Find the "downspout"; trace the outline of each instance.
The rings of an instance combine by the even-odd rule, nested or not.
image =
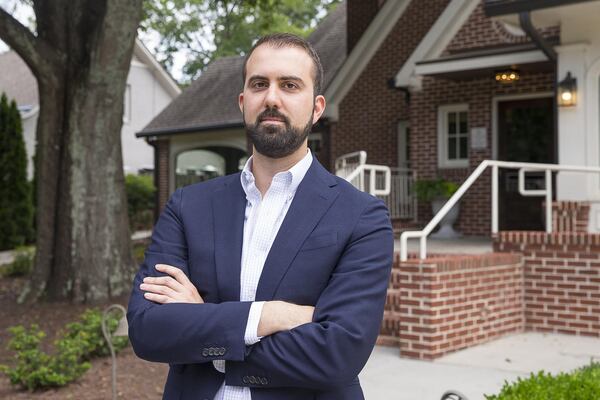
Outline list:
[[[554,159],[557,164],[559,162],[558,153],[558,118],[557,91],[558,70],[557,59],[557,54],[552,45],[546,41],[534,27],[531,20],[530,11],[524,11],[519,13],[520,26],[527,35],[547,57],[551,61],[554,63],[555,82],[554,83],[553,109],[554,139]]]

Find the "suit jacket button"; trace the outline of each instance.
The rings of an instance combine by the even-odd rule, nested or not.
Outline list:
[[[242,381],[244,384],[248,384],[249,382],[249,378],[248,376],[244,376],[242,380]]]
[[[207,357],[209,354],[207,347],[206,349],[205,347],[202,351],[202,355],[203,357]]]
[[[257,382],[256,377],[254,376],[250,376],[249,379],[250,384],[256,384]]]
[[[227,350],[225,348],[221,348],[220,351],[220,355],[224,355],[225,354]]]
[[[260,378],[260,382],[262,385],[266,385],[268,382],[267,378],[263,377]]]
[[[214,356],[216,355],[215,352],[215,348],[210,348],[209,350],[209,354],[210,356]]]

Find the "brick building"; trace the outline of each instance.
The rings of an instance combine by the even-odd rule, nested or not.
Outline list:
[[[309,145],[321,163],[334,172],[337,158],[346,154],[365,150],[369,164],[389,165],[400,196],[386,198],[392,217],[401,225],[424,225],[432,216],[429,203],[415,206],[411,186],[415,179],[443,178],[462,184],[484,159],[566,165],[591,169],[600,165],[600,27],[594,19],[600,14],[600,1],[552,0],[348,0],[340,4],[309,38],[318,50],[325,68],[326,112],[309,137]],[[600,179],[597,174],[562,172],[552,174],[551,220],[555,232],[545,233],[544,196],[528,197],[519,194],[519,170],[499,169],[497,234],[492,235],[492,173],[485,171],[462,198],[458,229],[466,235],[492,236],[495,253],[475,256],[430,255],[426,260],[395,261],[379,343],[398,345],[404,356],[429,359],[509,333],[527,330],[595,336],[600,335]],[[249,151],[236,99],[241,87],[241,57],[216,60],[191,86],[138,135],[154,145],[160,210],[177,186],[239,170]],[[526,173],[523,189],[544,191],[544,172]]]

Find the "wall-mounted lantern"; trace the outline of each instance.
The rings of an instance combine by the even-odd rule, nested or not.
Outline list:
[[[577,103],[577,83],[576,78],[572,77],[570,70],[564,79],[558,83],[557,98],[558,105],[562,107],[566,107],[575,106]]]

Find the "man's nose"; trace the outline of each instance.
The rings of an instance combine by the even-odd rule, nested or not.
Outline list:
[[[266,93],[265,100],[265,104],[268,108],[272,108],[275,107],[280,108],[281,104],[281,100],[280,93],[279,89],[277,85],[270,85]]]

